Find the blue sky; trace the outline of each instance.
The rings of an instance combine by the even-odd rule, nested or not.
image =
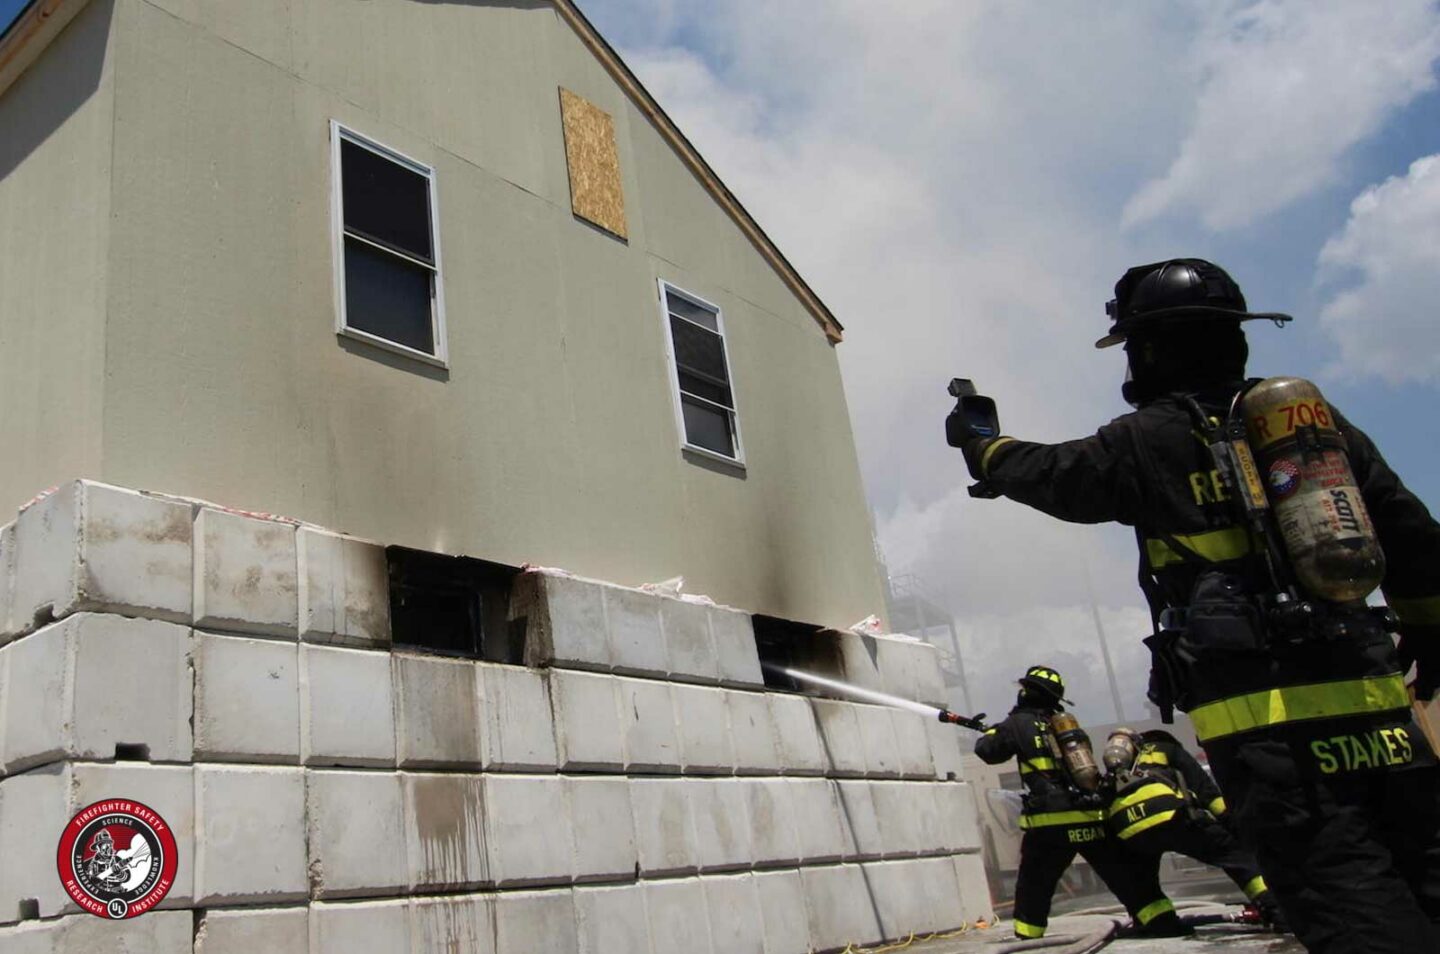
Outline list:
[[[30,0],[0,0],[0,32],[3,32],[4,29],[19,12]]]
[[[1251,324],[1252,373],[1310,376],[1374,440],[1404,479],[1432,508],[1440,504],[1440,320],[1440,157],[1440,100],[1434,71],[1440,52],[1440,8],[1431,0],[1394,0],[1378,18],[1371,4],[1306,0],[1206,0],[1059,4],[1030,0],[911,0],[901,5],[845,0],[707,0],[581,0],[583,8],[848,328],[839,352],[864,475],[881,542],[893,569],[921,571],[958,615],[978,680],[999,687],[981,705],[1002,707],[1010,670],[1044,656],[1094,662],[1093,593],[1136,714],[1146,660],[1134,639],[1149,628],[1134,582],[1134,543],[1127,530],[1063,526],[1010,503],[970,501],[962,463],[940,436],[949,376],[970,376],[998,400],[1007,432],[1040,440],[1079,436],[1126,410],[1118,395],[1124,356],[1090,347],[1106,326],[1102,305],[1126,266],[1188,254],[1219,261],[1239,280],[1253,309],[1293,313],[1289,328]],[[1079,673],[1082,709],[1108,719],[1102,675]]]

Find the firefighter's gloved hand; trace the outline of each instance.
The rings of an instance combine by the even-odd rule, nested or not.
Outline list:
[[[1417,669],[1413,685],[1418,700],[1429,701],[1440,687],[1440,625],[1403,625],[1398,648],[1401,664],[1407,672],[1412,662]]]

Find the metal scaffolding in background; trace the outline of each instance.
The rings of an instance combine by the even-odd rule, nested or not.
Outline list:
[[[887,577],[886,598],[891,630],[925,640],[937,648],[946,688],[952,695],[957,687],[964,699],[946,700],[959,711],[972,712],[973,705],[953,615],[938,602],[929,588],[917,574],[905,573]]]

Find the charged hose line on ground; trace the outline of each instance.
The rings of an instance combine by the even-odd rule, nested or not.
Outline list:
[[[905,940],[875,947],[857,947],[852,943],[847,945],[839,954],[885,954],[906,949],[917,943],[927,942],[933,940],[944,940],[960,936],[972,930],[972,925],[967,921],[958,928],[945,932],[936,932],[926,935],[917,935],[912,932]]]
[[[1122,927],[1122,922],[1113,919],[1109,924],[1083,936],[1059,935],[1052,937],[1017,941],[1007,945],[995,948],[988,954],[1013,954],[1045,948],[1056,948],[1055,954],[1091,954],[1104,948],[1115,937]]]

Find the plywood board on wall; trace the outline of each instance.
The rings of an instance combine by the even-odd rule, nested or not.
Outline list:
[[[621,238],[628,236],[618,154],[612,117],[591,102],[563,87],[559,90],[573,214]]]

